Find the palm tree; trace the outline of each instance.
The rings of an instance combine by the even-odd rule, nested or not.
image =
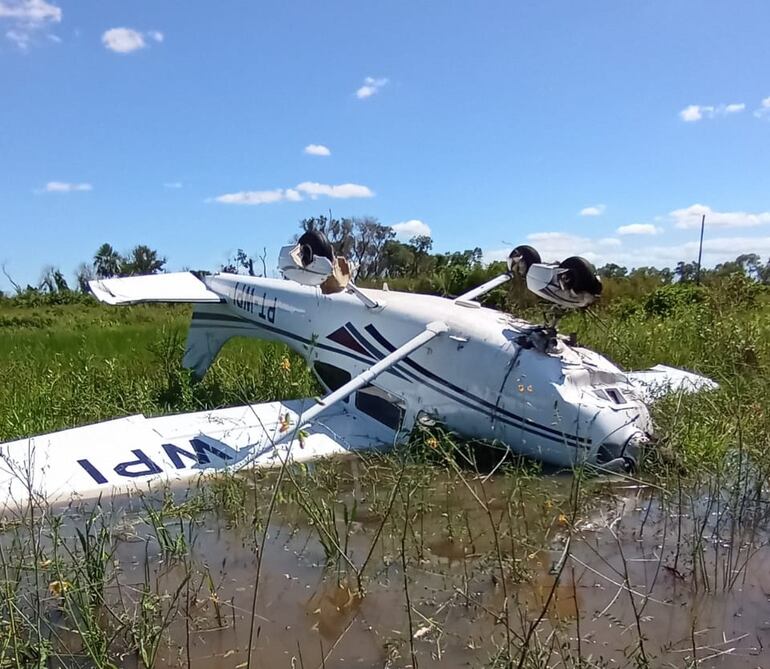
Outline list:
[[[162,271],[163,267],[166,263],[166,259],[158,256],[158,252],[145,245],[139,245],[134,247],[125,259],[122,269],[123,273],[127,275],[139,275],[154,274]]]
[[[99,248],[94,256],[93,264],[96,275],[100,279],[113,277],[120,274],[123,263],[123,259],[113,248],[110,244],[104,243]]]

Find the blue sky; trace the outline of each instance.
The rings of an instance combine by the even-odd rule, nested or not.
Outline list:
[[[510,245],[529,241],[551,259],[581,252],[597,263],[670,265],[695,258],[700,212],[707,211],[706,260],[711,264],[751,250],[770,258],[770,51],[767,47],[770,4],[765,1],[666,0],[630,3],[613,0],[533,2],[231,2],[0,0],[0,259],[18,282],[36,282],[43,265],[54,264],[69,274],[105,240],[123,251],[140,242],[160,249],[171,267],[216,268],[238,246],[254,253],[267,246],[271,264],[302,218],[332,211],[335,216],[371,215],[407,234],[430,228],[437,251],[481,246],[489,258],[499,257]]]

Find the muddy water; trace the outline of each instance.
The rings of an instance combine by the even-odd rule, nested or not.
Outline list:
[[[670,493],[635,483],[593,481],[582,485],[575,504],[575,481],[567,476],[528,477],[511,474],[489,478],[424,467],[399,479],[395,466],[355,462],[302,476],[284,485],[268,529],[260,576],[257,582],[258,555],[264,515],[274,478],[242,482],[227,495],[218,495],[214,509],[165,515],[162,523],[171,539],[182,533],[186,546],[177,557],[162,557],[157,529],[147,522],[147,499],[122,508],[115,517],[104,511],[115,541],[114,570],[107,585],[107,600],[135,617],[142,591],[159,594],[159,620],[169,623],[155,666],[190,666],[202,669],[245,668],[252,635],[251,667],[453,667],[504,666],[508,656],[514,666],[583,666],[770,667],[770,551],[767,547],[766,505],[754,498]],[[372,554],[361,577],[362,595],[355,569],[339,556],[342,551],[357,568]],[[177,494],[176,502],[193,507],[194,494]],[[127,654],[122,666],[141,666],[134,652]],[[331,535],[339,548],[325,551]]]

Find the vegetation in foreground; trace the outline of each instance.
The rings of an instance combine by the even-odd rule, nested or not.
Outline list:
[[[404,631],[384,642],[382,666],[430,664],[460,642],[445,613],[457,607],[471,614],[482,641],[473,660],[489,667],[546,667],[557,655],[567,667],[606,666],[616,658],[592,651],[585,630],[597,616],[589,610],[558,616],[557,601],[581,564],[592,564],[620,589],[604,613],[628,628],[621,657],[630,666],[656,666],[667,651],[652,643],[647,609],[668,596],[657,573],[687,584],[693,598],[734,590],[748,579],[755,560],[765,559],[770,457],[770,301],[766,287],[738,272],[697,285],[686,281],[641,291],[621,278],[606,280],[608,297],[599,309],[567,316],[561,327],[625,367],[642,368],[659,362],[692,369],[719,381],[720,391],[666,400],[654,408],[659,440],[639,474],[652,492],[637,498],[647,513],[602,526],[603,535],[620,548],[602,547],[603,564],[590,563],[584,529],[592,524],[604,484],[575,475],[560,494],[547,487],[559,481],[532,477],[530,466],[504,466],[491,479],[457,454],[452,434],[417,434],[411,449],[384,459],[362,460],[360,474],[350,477],[342,463],[289,470],[278,487],[275,473],[215,482],[181,500],[169,496],[139,501],[125,529],[104,507],[64,520],[47,508],[4,519],[0,528],[0,667],[119,666],[130,656],[147,667],[189,662],[187,639],[203,628],[251,630],[249,643],[237,647],[238,666],[257,666],[245,647],[259,644],[261,579],[272,575],[260,562],[272,546],[267,528],[286,525],[305,542],[298,559],[326,566],[325,579],[346,596],[332,600],[339,617],[352,625],[362,601],[397,587],[404,597],[395,625]],[[318,391],[303,361],[282,347],[253,341],[232,340],[201,385],[179,366],[189,312],[183,307],[104,308],[85,298],[48,298],[39,294],[0,301],[0,441],[137,412],[151,415],[314,394]],[[241,578],[251,579],[252,601],[235,608],[235,596],[210,571],[208,556],[193,549],[210,524],[232,528],[255,561]],[[441,537],[432,550],[455,556],[446,564],[429,564],[451,596],[426,600],[415,595],[424,583],[432,531]],[[657,566],[651,583],[633,569],[651,558],[622,542],[624,526],[636,543],[650,516],[660,522],[648,535]],[[701,660],[726,649],[706,650],[693,620],[692,644],[677,647],[674,666],[703,666]],[[538,310],[514,291],[499,290],[490,299],[537,319]],[[141,571],[125,562],[124,543],[141,539]],[[320,660],[332,663],[336,642],[322,643]],[[295,654],[294,667],[313,652],[306,645]],[[553,563],[545,582],[534,563]]]

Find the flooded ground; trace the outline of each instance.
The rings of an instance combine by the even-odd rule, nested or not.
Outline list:
[[[218,480],[196,490],[105,502],[98,507],[6,522],[1,538],[4,587],[0,602],[0,667],[17,666],[23,623],[29,640],[46,640],[49,666],[110,666],[107,659],[122,667],[153,665],[222,669],[253,667],[488,667],[581,666],[770,667],[770,550],[767,546],[767,509],[762,492],[742,482],[720,491],[667,490],[630,481],[579,480],[571,476],[536,476],[515,470],[486,477],[463,469],[359,459],[290,471],[273,499],[277,474]],[[275,503],[258,563],[271,499]]]

